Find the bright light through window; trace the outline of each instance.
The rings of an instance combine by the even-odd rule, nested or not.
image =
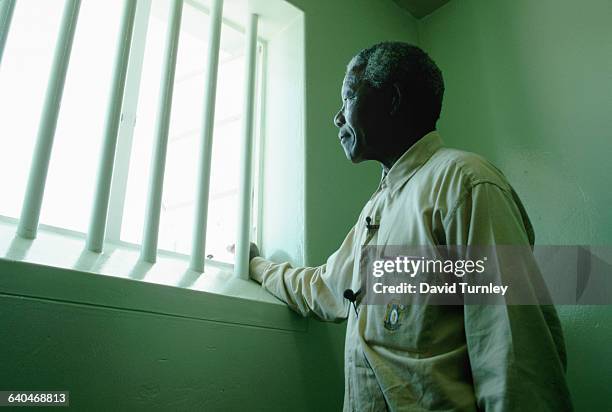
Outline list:
[[[40,219],[41,223],[82,232],[87,230],[109,95],[123,1],[87,0],[82,2],[66,82]],[[64,2],[60,0],[18,0],[0,71],[0,113],[4,113],[0,133],[3,148],[0,152],[0,184],[6,195],[0,203],[0,215],[19,217],[25,187]],[[201,133],[205,85],[205,73],[209,15],[186,0],[183,9],[164,184],[159,239],[159,249],[190,254],[195,202],[197,162]],[[233,261],[224,248],[235,240],[238,196],[239,150],[244,92],[244,34],[223,23],[222,31],[213,146],[206,254],[223,261]],[[147,33],[129,170],[115,172],[128,173],[120,240],[139,244],[142,238],[152,150],[154,139],[170,2],[166,0],[153,0]]]
[[[93,188],[108,96],[121,7],[120,2],[84,1],[81,7],[55,136],[55,140],[40,219],[41,223],[79,231],[86,231],[91,207]],[[11,147],[0,150],[0,183],[5,193],[11,193],[0,204],[0,214],[16,217],[19,215],[35,140],[64,2],[60,1],[19,0],[16,4],[12,25],[0,71],[0,112],[5,114],[2,118],[1,130],[2,140],[10,139]]]
[[[190,254],[195,202],[197,165],[201,131],[205,82],[204,76],[209,18],[206,14],[186,3],[184,7],[179,45],[162,204],[159,243],[161,249]],[[240,134],[243,96],[244,35],[224,25],[222,31],[214,130],[206,253],[218,260],[231,261],[232,257],[225,250],[225,246],[234,242],[236,230],[238,172],[238,147]],[[153,3],[147,38],[140,93],[121,236],[122,240],[134,243],[141,243],[147,191],[161,74],[164,38],[167,28],[167,2],[159,1]]]
[[[13,17],[13,21],[6,45],[2,62],[0,66],[0,112],[2,116],[0,139],[2,146],[0,153],[0,184],[5,194],[0,202],[0,214],[13,217],[19,216],[27,179],[27,175],[39,119],[55,42],[56,33],[58,29],[61,9],[58,5],[45,7],[34,7],[35,0],[25,0],[17,3]]]
[[[83,232],[87,230],[92,205],[95,182],[107,108],[122,6],[121,2],[96,0],[82,2],[57,126],[55,140],[41,214],[40,222]],[[52,1],[57,9],[63,6],[60,2]]]

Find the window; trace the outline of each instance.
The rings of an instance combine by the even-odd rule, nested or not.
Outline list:
[[[93,203],[100,153],[104,144],[104,133],[117,47],[125,3],[121,1],[83,0],[80,6],[57,122],[40,215],[40,223],[87,234]],[[105,240],[141,244],[151,171],[151,162],[160,107],[159,100],[165,55],[165,47],[171,11],[176,0],[140,0],[136,9],[119,126]],[[20,216],[46,93],[55,45],[62,28],[62,10],[75,0],[60,1],[18,0],[15,4],[5,49],[0,61],[0,113],[11,113],[0,123],[0,186],[5,191],[0,206],[0,215],[15,218]],[[210,4],[188,0],[183,3],[171,109],[157,244],[161,250],[190,254],[198,181],[198,154],[202,131],[203,102],[206,88],[205,74],[208,62],[206,58],[211,20]],[[247,40],[243,29],[228,20],[223,20],[221,27],[213,138],[205,254],[216,260],[231,262],[234,258],[225,251],[225,246],[234,242],[238,227],[240,152],[244,116],[246,47]],[[258,43],[256,64],[252,69],[260,68],[255,83],[254,113],[259,114],[263,45]],[[255,116],[252,137],[257,155],[259,116]]]
[[[85,233],[91,207],[97,160],[103,126],[121,9],[120,2],[84,1],[81,7],[56,131],[40,222]],[[0,71],[0,112],[11,115],[3,117],[1,128],[3,148],[0,152],[0,187],[9,188],[9,192],[0,204],[0,214],[18,218],[20,212],[39,121],[62,12],[62,1],[41,2],[36,0],[21,0],[16,2],[12,25]]]

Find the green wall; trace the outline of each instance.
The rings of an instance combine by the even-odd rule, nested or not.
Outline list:
[[[605,0],[575,1],[533,0],[454,0],[419,22],[420,43],[439,64],[445,76],[447,90],[439,129],[447,144],[483,154],[503,170],[522,198],[534,224],[537,244],[583,244],[612,245],[612,222],[610,218],[612,162],[612,2]],[[569,353],[568,377],[577,411],[612,411],[612,400],[609,391],[612,380],[612,307],[566,307],[558,307],[563,321]]]
[[[295,411],[336,411],[341,409],[342,392],[338,393],[338,382],[342,377],[341,366],[331,351],[326,350],[328,334],[321,334],[316,326],[305,333],[250,327],[135,311],[116,309],[0,294],[0,348],[0,387],[4,390],[70,390],[70,409],[81,411]]]
[[[340,90],[347,62],[362,49],[382,40],[399,40],[417,43],[416,21],[409,14],[389,0],[289,0],[305,12],[306,87],[305,202],[305,263],[311,265],[321,264],[341,243],[346,234],[354,224],[361,208],[376,188],[380,177],[380,168],[372,163],[353,165],[345,158],[337,136],[338,131],[332,120],[341,105]]]

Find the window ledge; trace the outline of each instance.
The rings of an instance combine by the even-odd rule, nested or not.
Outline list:
[[[160,252],[157,263],[150,264],[139,261],[139,252],[136,248],[121,244],[105,244],[105,251],[100,254],[84,250],[85,236],[40,225],[37,239],[27,240],[15,236],[16,222],[3,219],[0,223],[0,294],[28,297],[194,319],[294,331],[307,331],[307,320],[299,316],[253,281],[239,279],[233,276],[231,265],[207,261],[204,275],[188,269],[188,260],[185,256]]]

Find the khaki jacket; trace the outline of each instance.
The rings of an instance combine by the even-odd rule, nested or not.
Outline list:
[[[534,237],[530,221],[518,197],[501,172],[480,156],[443,147],[439,134],[434,131],[423,137],[399,159],[384,177],[340,247],[323,265],[316,267],[292,268],[288,263],[278,264],[257,257],[250,262],[251,277],[297,312],[332,321],[346,319],[344,411],[567,411],[572,409],[565,377],[566,356],[561,327],[554,306],[465,305],[455,306],[414,305],[404,307],[393,316],[394,327],[389,328],[389,305],[359,305],[358,316],[343,295],[345,289],[359,290],[361,283],[359,265],[362,245],[533,245]],[[366,216],[380,228],[372,232],[366,229]]]

